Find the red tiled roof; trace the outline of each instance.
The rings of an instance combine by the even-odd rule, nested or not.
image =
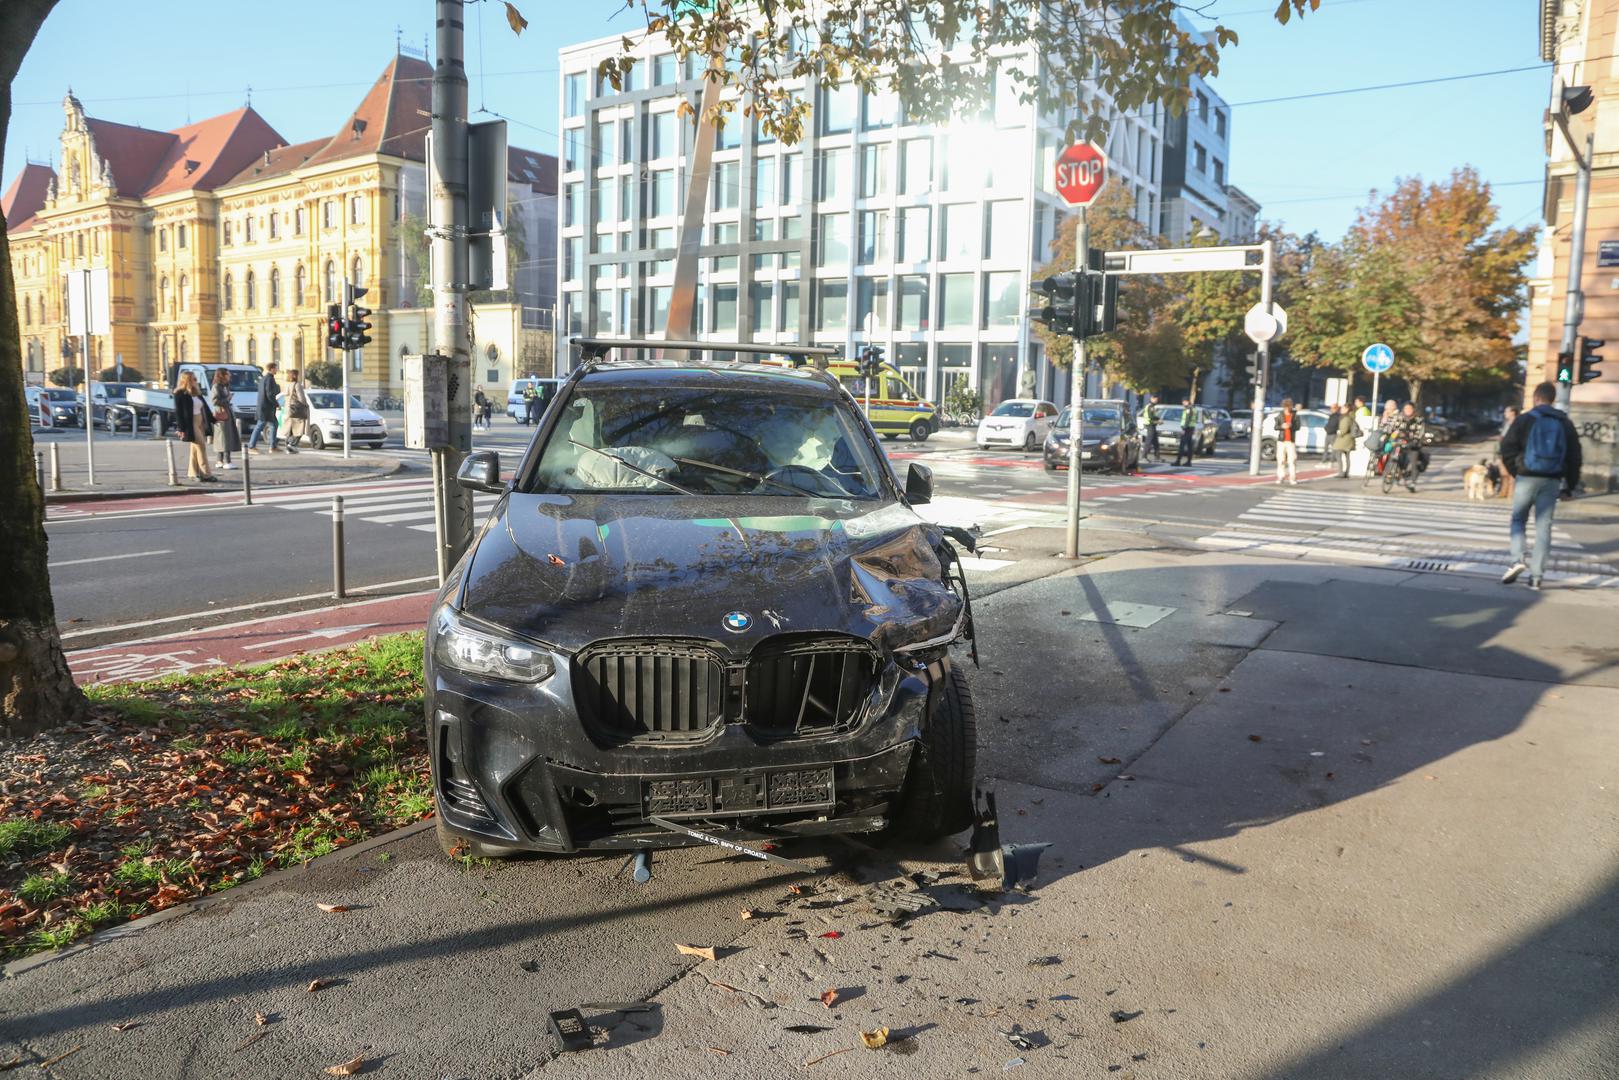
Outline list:
[[[555,156],[508,146],[508,180],[529,185],[535,193],[555,195],[557,190],[557,160]]]
[[[147,197],[192,189],[211,189],[231,179],[250,163],[261,159],[265,152],[285,145],[285,140],[251,107],[244,108],[176,129],[173,133],[176,140],[169,153],[158,166],[142,195]]]
[[[0,215],[4,220],[7,233],[17,231],[26,227],[38,211],[43,207],[49,184],[55,177],[54,171],[46,165],[27,163],[0,199]]]
[[[329,140],[323,137],[297,144],[280,146],[263,154],[247,167],[228,180],[226,184],[231,185],[274,177],[291,171],[303,165],[320,149],[326,145]]]
[[[96,153],[109,164],[115,188],[120,195],[138,197],[147,187],[157,167],[171,151],[178,140],[173,132],[157,131],[86,117],[85,124],[93,138]]]
[[[324,147],[310,158],[309,164],[317,165],[356,156],[380,153],[417,161],[424,161],[426,136],[430,124],[432,67],[425,62],[397,53],[393,60],[348,119]]]

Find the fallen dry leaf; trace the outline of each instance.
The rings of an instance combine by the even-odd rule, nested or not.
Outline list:
[[[839,991],[835,988],[829,988],[818,997],[825,1007],[830,1008],[839,1000]]]
[[[1250,741],[1257,743],[1262,741],[1262,737],[1257,734],[1252,734],[1248,735],[1249,742]]]
[[[22,1055],[18,1055],[10,1059],[0,1063],[0,1072],[10,1071],[20,1067],[26,1062]]]
[[[142,1021],[134,1020],[129,1020],[111,1024],[112,1029],[120,1032],[129,1030],[140,1025]]]
[[[317,992],[331,985],[334,980],[317,978],[312,980],[306,987],[306,992]]]
[[[1098,761],[1103,764],[1114,765],[1121,763],[1121,759],[1117,757],[1107,756],[1099,756]]]
[[[757,915],[757,909],[749,908],[740,910],[740,918],[743,920],[751,920]]]
[[[842,937],[843,935],[841,931],[833,930],[816,935],[821,938],[832,939],[837,939]]]
[[[529,24],[513,4],[506,2],[505,7],[507,20],[514,34],[520,35]]]
[[[329,913],[341,913],[351,911],[349,905],[335,904],[317,903],[317,906],[321,911]]]
[[[710,961],[717,960],[716,947],[701,947],[677,943],[675,946],[679,954],[694,956]]]
[[[264,1012],[259,1012],[254,1015],[254,1022],[260,1026],[266,1026],[269,1022],[269,1017]]]
[[[789,892],[794,895],[803,895],[811,890],[806,886],[799,884],[788,885]]]
[[[353,1058],[340,1064],[328,1067],[324,1070],[327,1074],[337,1076],[350,1076],[356,1074],[366,1064],[363,1055],[358,1055]]]
[[[706,1048],[710,1052],[720,1056],[730,1056],[731,1051],[716,1047],[711,1046]]]
[[[860,1037],[866,1048],[877,1049],[886,1045],[889,1034],[889,1028],[885,1026],[870,1032],[861,1032]]]

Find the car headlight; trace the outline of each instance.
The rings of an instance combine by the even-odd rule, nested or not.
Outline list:
[[[503,637],[491,631],[474,627],[449,608],[445,607],[438,612],[433,656],[440,664],[465,673],[518,682],[539,682],[551,676],[555,670],[550,657],[541,646]]]

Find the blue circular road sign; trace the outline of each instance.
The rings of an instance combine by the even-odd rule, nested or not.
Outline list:
[[[1394,352],[1387,344],[1376,343],[1367,347],[1363,352],[1361,360],[1364,367],[1369,371],[1375,373],[1380,373],[1388,371],[1394,363]]]

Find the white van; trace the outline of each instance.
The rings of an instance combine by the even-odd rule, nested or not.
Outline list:
[[[538,386],[540,397],[540,411],[542,415],[545,409],[555,397],[563,380],[554,378],[519,378],[509,386],[506,403],[506,412],[508,416],[522,424],[526,424],[526,405],[525,390],[531,385]]]

